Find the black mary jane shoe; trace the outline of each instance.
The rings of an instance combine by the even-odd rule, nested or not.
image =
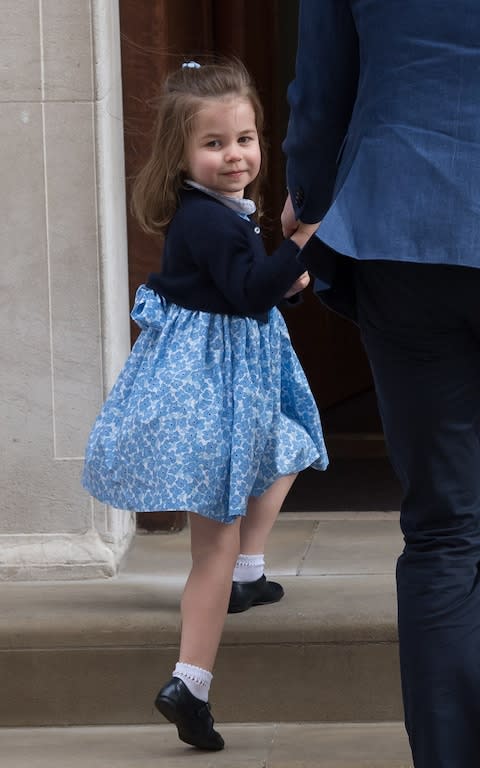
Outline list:
[[[279,583],[272,581],[268,581],[264,575],[257,580],[252,582],[239,582],[233,581],[230,599],[228,609],[228,613],[235,613],[242,612],[253,606],[262,605],[278,602],[284,595],[284,589]]]
[[[214,721],[210,711],[210,705],[194,696],[180,678],[173,677],[159,692],[155,700],[155,707],[167,720],[176,725],[180,740],[188,744],[203,750],[218,751],[224,749],[224,741],[220,734],[213,729]]]

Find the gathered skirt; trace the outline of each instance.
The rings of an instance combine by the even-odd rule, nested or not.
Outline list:
[[[323,471],[328,463],[319,414],[303,370],[292,347],[283,317],[276,307],[269,312],[267,322],[241,317],[189,310],[168,302],[145,286],[139,286],[131,316],[142,330],[92,429],[86,451],[82,484],[94,497],[117,508],[136,511],[192,511],[227,524],[245,514],[249,496],[260,496],[278,477],[298,472],[310,466]]]

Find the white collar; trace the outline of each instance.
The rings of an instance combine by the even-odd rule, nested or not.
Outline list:
[[[186,179],[186,183],[190,186],[201,191],[219,201],[229,208],[240,214],[247,215],[252,215],[256,210],[255,202],[252,199],[231,197],[215,191],[201,185],[189,179]]]

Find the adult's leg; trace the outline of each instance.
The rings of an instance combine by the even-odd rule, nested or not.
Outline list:
[[[357,266],[356,279],[360,328],[372,368],[389,454],[404,490],[400,521],[406,544],[397,566],[399,637],[405,717],[416,768],[478,768],[480,761],[480,521],[480,328],[478,305],[480,290],[480,270],[450,267],[365,261]]]

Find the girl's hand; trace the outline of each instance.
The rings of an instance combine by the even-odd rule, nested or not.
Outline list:
[[[310,281],[310,277],[307,271],[306,271],[295,281],[285,295],[285,298],[288,298],[300,292],[307,287]]]
[[[289,238],[297,230],[299,223],[296,218],[291,199],[290,194],[288,194],[281,216],[282,231],[285,238]]]
[[[303,248],[311,237],[314,235],[318,228],[318,223],[312,224],[305,224],[300,221],[296,231],[289,237],[299,248]]]
[[[311,224],[308,224],[296,219],[295,214],[291,200],[290,195],[288,195],[281,216],[282,232],[284,237],[292,239],[298,246],[299,248],[303,248],[310,237],[314,235],[319,226],[319,222]]]

